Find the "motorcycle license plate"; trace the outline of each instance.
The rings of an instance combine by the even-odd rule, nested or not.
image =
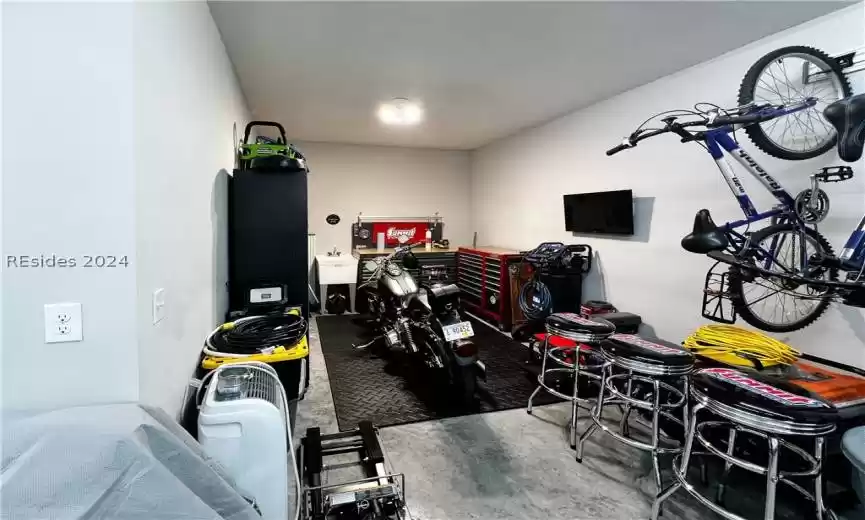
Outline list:
[[[459,339],[463,339],[471,337],[474,335],[472,324],[466,321],[450,325],[443,326],[443,330],[446,341],[453,341]]]

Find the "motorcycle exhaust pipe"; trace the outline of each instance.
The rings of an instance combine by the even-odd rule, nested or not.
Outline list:
[[[357,350],[362,350],[367,348],[374,344],[376,342],[383,338],[382,336],[379,336],[374,338],[368,342],[364,344],[359,345],[353,344],[352,347]]]
[[[475,368],[476,368],[478,372],[478,376],[485,381],[486,381],[486,365],[480,360],[476,360],[475,363]]]
[[[458,365],[463,366],[473,366],[477,371],[480,378],[486,381],[486,365],[478,359],[478,347],[472,340],[456,340],[453,345],[454,354]]]

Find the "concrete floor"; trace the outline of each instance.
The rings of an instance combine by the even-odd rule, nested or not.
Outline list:
[[[405,473],[407,502],[414,520],[505,519],[633,520],[649,518],[654,489],[649,457],[642,452],[621,444],[598,432],[587,442],[584,463],[577,463],[567,443],[565,426],[569,417],[569,404],[556,404],[535,408],[533,416],[520,409],[382,428],[380,434],[395,471]],[[295,432],[299,438],[308,426],[319,426],[324,434],[338,431],[327,372],[321,351],[316,323],[313,319],[310,327],[311,349],[311,384],[306,397],[299,405]],[[667,501],[662,520],[719,518],[682,491]],[[582,420],[579,429],[583,431],[588,420]],[[673,478],[668,471],[664,480]]]

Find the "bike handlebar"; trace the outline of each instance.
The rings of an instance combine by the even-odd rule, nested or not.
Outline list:
[[[626,143],[622,143],[622,144],[616,146],[606,151],[606,156],[611,156],[622,151],[632,147],[632,145]]]
[[[639,141],[665,133],[675,133],[681,137],[684,142],[701,139],[702,133],[690,133],[684,128],[695,126],[703,126],[707,128],[716,128],[728,126],[748,125],[767,121],[812,107],[816,105],[816,98],[807,98],[799,102],[791,105],[749,105],[738,108],[735,113],[728,113],[724,115],[710,115],[699,120],[680,123],[675,121],[675,115],[661,120],[665,122],[664,129],[646,130],[639,129],[626,138],[624,142],[606,151],[606,155],[610,156],[627,149],[635,147]]]
[[[613,155],[627,149],[635,147],[639,141],[665,133],[674,131],[674,127],[667,125],[665,128],[652,130],[640,130],[631,134],[623,143],[607,150],[606,155],[609,156]],[[689,126],[693,126],[696,124],[705,124],[704,123],[697,123],[690,123],[676,124],[680,127]]]

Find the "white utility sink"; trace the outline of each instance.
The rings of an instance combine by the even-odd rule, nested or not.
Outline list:
[[[329,256],[325,254],[317,254],[316,259],[318,267],[319,284],[323,285],[338,284],[356,284],[357,274],[358,259],[349,254],[345,254],[337,256]]]
[[[350,305],[349,310],[354,310],[355,286],[357,279],[358,259],[349,254],[345,254],[330,256],[326,254],[320,254],[315,256],[318,267],[318,281],[320,289],[321,312],[325,313],[325,304],[327,292],[327,286],[333,284],[349,284]]]

